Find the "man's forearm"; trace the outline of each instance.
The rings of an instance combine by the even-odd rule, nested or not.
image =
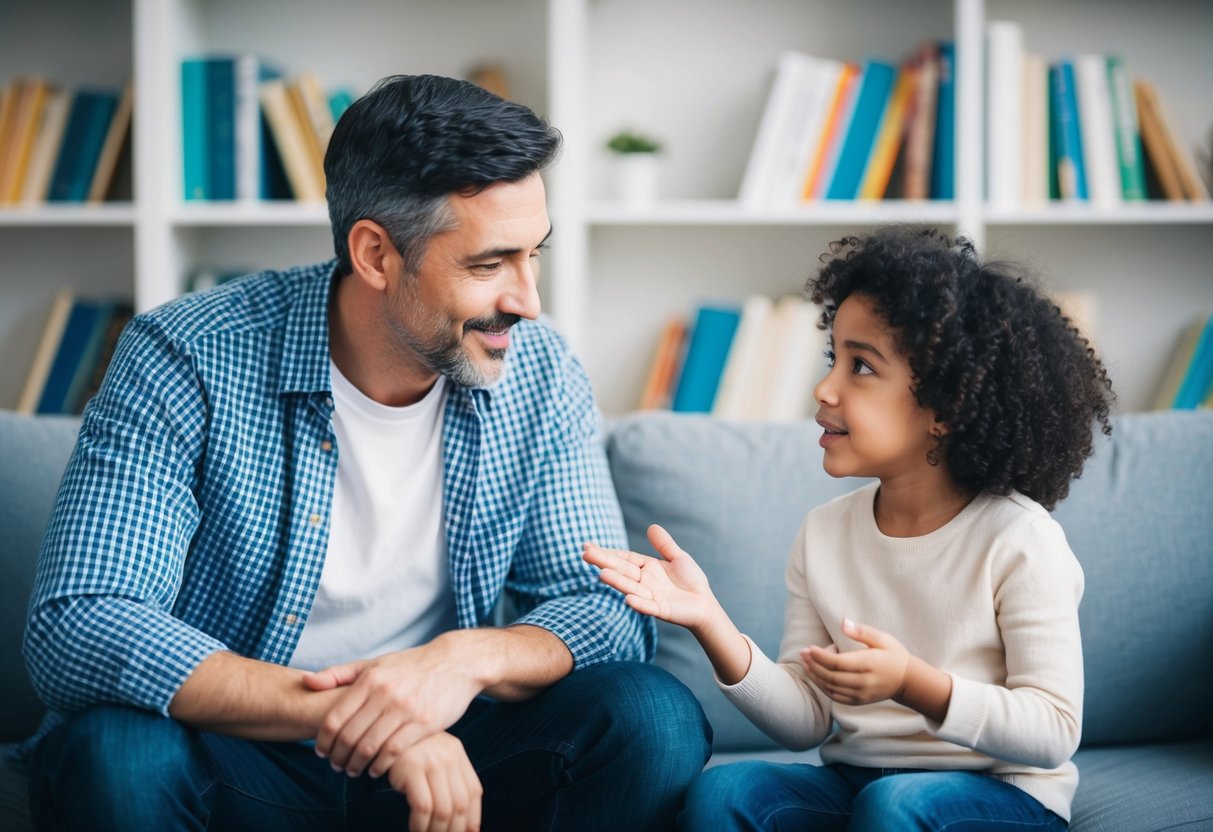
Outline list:
[[[169,705],[170,716],[188,725],[204,730],[255,740],[284,741],[311,739],[316,736],[321,718],[336,700],[339,691],[309,691],[302,683],[303,671],[242,657],[229,652],[218,652],[209,656],[199,664],[178,690]]]
[[[451,649],[461,662],[473,670],[484,693],[504,701],[521,701],[531,698],[570,673],[574,665],[572,654],[562,640],[550,631],[537,626],[523,624],[508,627],[458,630],[441,635],[438,640],[449,640]]]

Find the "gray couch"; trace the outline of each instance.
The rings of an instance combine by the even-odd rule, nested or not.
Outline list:
[[[1082,747],[1076,759],[1081,775],[1071,828],[1076,832],[1098,830],[1213,829],[1213,412],[1131,415],[1117,420],[1113,439],[1100,441],[1097,454],[1056,514],[1086,572],[1086,592],[1081,609],[1087,681]],[[662,522],[705,568],[726,608],[765,651],[777,650],[784,604],[783,573],[788,546],[806,509],[855,487],[855,481],[834,481],[822,472],[814,425],[730,425],[699,417],[642,413],[614,424],[607,447],[632,546],[645,552],[644,530],[650,522]],[[25,676],[19,644],[39,540],[78,425],[73,419],[23,417],[0,412],[0,621],[0,742],[15,742],[34,730],[42,710]],[[735,712],[717,691],[696,644],[681,630],[662,626],[658,662],[684,680],[699,697],[716,731],[713,763],[750,756],[778,759],[815,759],[814,751],[798,755],[782,751]],[[6,759],[0,765],[0,830],[29,829],[24,776]]]

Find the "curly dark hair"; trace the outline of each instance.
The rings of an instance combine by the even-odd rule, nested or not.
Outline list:
[[[1093,450],[1093,429],[1096,422],[1110,435],[1109,411],[1114,397],[1106,370],[1089,342],[1018,263],[981,261],[965,238],[952,239],[933,228],[896,226],[832,242],[819,272],[805,286],[813,302],[824,306],[819,327],[830,330],[839,305],[852,294],[866,296],[892,330],[897,348],[910,364],[915,398],[921,406],[932,409],[947,431],[929,458],[936,465],[941,456],[957,486],[969,494],[1021,492],[1050,510],[1067,495],[1071,480],[1079,475]]]

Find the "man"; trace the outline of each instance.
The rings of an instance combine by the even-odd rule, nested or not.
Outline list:
[[[624,545],[619,512],[598,440],[599,423],[588,381],[561,339],[540,321],[535,262],[551,231],[540,173],[558,151],[559,135],[531,112],[465,82],[424,76],[387,78],[350,108],[336,128],[324,161],[337,261],[254,276],[138,316],[125,332],[106,381],[87,411],[42,549],[24,644],[30,676],[54,714],[31,760],[31,808],[43,829],[459,829],[494,828],[643,829],[668,825],[708,752],[704,715],[686,688],[649,664],[655,633],[580,561],[583,540]],[[489,626],[503,590],[522,614],[511,627]]]

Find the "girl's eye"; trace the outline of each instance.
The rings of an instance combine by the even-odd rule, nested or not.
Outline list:
[[[827,366],[831,368],[834,366],[836,357],[834,351],[831,349],[827,349],[824,353],[827,362]]]
[[[870,365],[861,358],[857,357],[853,359],[853,366],[852,370],[854,374],[859,375],[873,374],[875,372]]]

